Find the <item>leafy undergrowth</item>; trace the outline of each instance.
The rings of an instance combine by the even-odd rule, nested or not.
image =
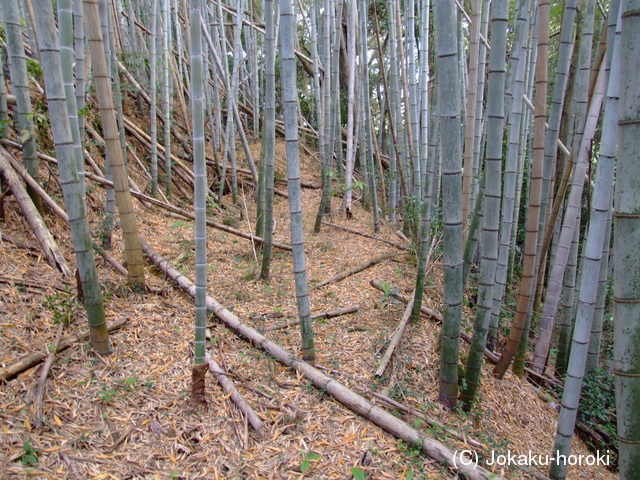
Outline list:
[[[208,410],[195,412],[189,408],[194,310],[192,300],[149,263],[146,267],[147,292],[130,291],[118,273],[98,257],[100,278],[104,290],[109,321],[127,318],[125,326],[111,335],[113,354],[103,358],[80,341],[58,354],[50,374],[40,417],[31,401],[39,373],[39,366],[0,386],[0,470],[2,478],[83,478],[286,479],[315,478],[396,479],[451,478],[453,474],[409,445],[404,444],[352,412],[233,333],[212,317],[209,322],[209,349],[263,421],[266,439],[258,437],[211,376],[207,377]],[[455,429],[485,446],[477,450],[481,458],[491,459],[491,453],[550,453],[558,414],[531,385],[508,374],[504,381],[494,380],[486,368],[479,407],[469,414],[445,412],[438,404],[439,326],[426,317],[410,325],[383,378],[377,380],[373,374],[405,306],[369,285],[372,279],[410,296],[416,267],[413,255],[398,249],[397,256],[340,282],[310,291],[312,313],[358,304],[357,313],[314,322],[318,365],[359,394],[388,389],[388,396],[432,420]],[[46,351],[55,338],[58,322],[64,322],[64,337],[86,331],[86,320],[74,297],[74,283],[49,267],[36,250],[4,241],[0,245],[1,366],[27,354]],[[259,256],[249,241],[211,228],[208,233],[209,294],[247,323],[259,329],[296,317],[291,255],[275,250],[271,282],[258,280]],[[395,249],[389,245],[325,226],[317,236],[311,233],[320,190],[303,190],[308,279],[311,286],[365,260]],[[161,210],[136,204],[141,236],[188,277],[194,278],[193,224]],[[253,192],[245,186],[239,205],[209,212],[215,220],[248,232],[254,221]],[[14,199],[7,199],[2,232],[15,240],[36,246]],[[397,416],[457,450],[473,448],[415,415],[393,410]],[[440,311],[441,267],[433,261],[428,272],[426,306]],[[284,198],[275,197],[276,241],[289,242],[288,204]],[[71,265],[73,260],[67,226],[51,215],[44,216]],[[299,332],[294,327],[271,332],[267,335],[295,354],[299,354]],[[357,205],[351,222],[335,214],[333,221],[372,234],[370,214]],[[104,191],[89,183],[91,229],[97,233]],[[616,476],[600,466],[570,470],[570,478],[612,479]],[[317,183],[318,160],[304,155],[304,178]],[[529,478],[525,470],[513,467],[495,471],[509,478]],[[401,243],[393,225],[383,225],[380,237]],[[113,255],[122,260],[122,245],[117,227]],[[284,148],[278,145],[279,173],[284,171]],[[589,454],[581,440],[575,439],[575,453]],[[338,210],[340,198],[334,198],[334,211]]]

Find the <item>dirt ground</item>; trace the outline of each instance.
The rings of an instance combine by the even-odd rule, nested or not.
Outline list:
[[[124,326],[110,335],[114,354],[103,357],[91,350],[86,341],[78,341],[56,356],[46,383],[46,391],[40,417],[32,400],[41,364],[0,385],[0,478],[97,479],[302,479],[361,478],[357,468],[369,479],[454,478],[454,473],[355,414],[221,324],[214,316],[209,319],[210,351],[263,422],[265,438],[261,440],[211,375],[207,375],[208,410],[195,412],[189,406],[194,313],[193,301],[149,262],[146,266],[147,293],[127,289],[124,278],[98,256],[99,271],[109,322],[126,319]],[[489,366],[485,367],[479,407],[469,414],[449,413],[438,404],[439,326],[424,315],[418,323],[410,324],[382,379],[373,374],[405,308],[368,284],[372,279],[410,296],[415,276],[415,255],[391,245],[326,226],[316,236],[311,232],[321,190],[303,189],[306,261],[310,287],[356,264],[391,251],[397,255],[336,284],[310,290],[311,312],[315,313],[356,305],[358,312],[313,322],[318,365],[345,385],[456,450],[474,450],[489,460],[494,453],[551,454],[558,411],[532,385],[509,374],[501,381],[492,378]],[[0,250],[0,368],[31,353],[45,353],[56,337],[55,317],[71,315],[62,338],[87,331],[85,315],[74,299],[75,283],[47,265],[14,198],[7,197]],[[271,282],[258,280],[260,254],[248,240],[212,228],[208,230],[208,294],[257,330],[297,317],[290,252],[275,250]],[[135,201],[141,236],[188,277],[194,279],[193,223],[158,208],[148,208]],[[254,228],[254,192],[245,184],[239,203],[211,216],[215,220],[246,232]],[[369,395],[386,389],[392,399],[483,444],[478,449]],[[441,311],[441,271],[436,250],[429,267],[425,305]],[[372,235],[371,215],[356,202],[354,218],[348,222],[338,212],[340,197],[334,197],[332,221]],[[70,264],[74,265],[68,230],[64,223],[50,214],[44,217]],[[289,243],[288,200],[275,197],[276,241]],[[297,326],[269,332],[268,336],[296,355],[301,352]],[[104,190],[88,181],[91,227],[97,233]],[[618,477],[602,466],[571,468],[569,479],[613,479]],[[317,184],[318,159],[303,154],[303,179]],[[399,227],[384,224],[378,237],[397,243],[407,243],[394,233]],[[533,478],[525,468],[495,469],[508,478]],[[123,262],[122,245],[117,227],[112,255]],[[589,455],[587,448],[576,436],[573,454]],[[278,178],[284,178],[284,152],[279,145]],[[54,182],[49,182],[49,194],[58,195]],[[275,187],[286,192],[286,184],[278,183]],[[535,471],[546,474],[544,466]]]

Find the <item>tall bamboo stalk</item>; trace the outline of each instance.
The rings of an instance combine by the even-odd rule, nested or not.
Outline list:
[[[193,130],[194,184],[194,208],[196,229],[195,234],[195,256],[196,278],[195,313],[195,352],[194,361],[196,365],[203,364],[205,359],[206,297],[207,284],[206,251],[207,236],[206,227],[206,172],[205,149],[204,114],[203,61],[201,23],[201,2],[197,0],[190,0],[189,5],[190,24],[189,24],[191,79],[191,107]]]
[[[5,25],[6,35],[6,49],[9,59],[9,76],[11,83],[12,91],[16,98],[16,115],[14,119],[20,132],[20,136],[23,152],[23,159],[26,169],[35,181],[40,182],[39,169],[39,162],[38,158],[32,107],[27,69],[27,59],[24,49],[22,27],[18,6],[16,2],[4,2],[0,8],[0,13]],[[36,207],[40,210],[42,206],[42,200],[28,189]]]
[[[469,64],[466,114],[464,135],[464,163],[462,207],[463,239],[467,238],[467,228],[469,217],[471,186],[473,167],[474,139],[475,139],[474,130],[476,123],[476,93],[478,74],[478,63],[479,45],[480,25],[482,5],[482,0],[472,0],[471,5],[472,6],[469,46]]]
[[[622,0],[621,56],[621,78],[620,82],[618,167],[615,186],[614,293],[614,369],[616,377],[616,400],[619,441],[619,455],[620,479],[627,480],[634,478],[640,470],[640,417],[636,414],[640,408],[640,378],[637,374],[640,370],[639,330],[640,324],[640,250],[639,229],[640,193],[637,182],[640,177],[638,155],[640,148],[640,85],[637,80],[640,69],[640,0]]]
[[[280,0],[280,21],[281,69],[285,130],[289,203],[291,222],[291,240],[293,252],[294,275],[298,313],[300,320],[303,359],[311,364],[315,364],[315,351],[309,304],[304,245],[304,238],[302,218],[302,206],[300,180],[297,109],[297,92],[296,83],[297,75],[294,49],[295,29],[295,24],[291,0]]]
[[[264,151],[263,159],[264,165],[264,236],[262,266],[260,275],[262,279],[269,280],[272,254],[273,224],[274,171],[275,157],[275,108],[276,104],[275,91],[275,61],[276,53],[275,46],[274,11],[274,0],[265,0],[264,6],[265,28],[265,94],[265,108],[263,133],[264,137],[263,141]]]
[[[479,383],[490,320],[493,298],[493,292],[498,254],[498,235],[500,223],[500,206],[502,194],[502,164],[504,121],[504,111],[507,33],[509,6],[507,0],[494,0],[492,7],[491,32],[492,49],[490,54],[487,101],[487,148],[485,164],[484,213],[482,240],[482,255],[479,274],[478,302],[471,348],[467,359],[465,377],[466,383],[460,397],[467,409],[474,400]]]
[[[494,376],[502,378],[512,361],[521,338],[529,310],[535,284],[536,257],[542,184],[542,172],[543,168],[546,121],[547,88],[549,37],[549,24],[550,4],[549,0],[539,0],[538,7],[538,48],[535,75],[536,90],[535,105],[533,151],[526,232],[523,270],[515,315],[508,340],[503,350],[501,357],[494,370]]]
[[[107,66],[97,0],[84,0],[84,8],[85,26],[92,58],[92,63],[101,119],[104,133],[106,151],[110,164],[113,177],[115,194],[121,222],[128,273],[127,282],[132,285],[144,285],[144,266],[138,233],[136,219],[128,183],[128,176],[121,149],[120,138],[113,101],[110,76]]]
[[[62,189],[70,225],[77,268],[83,291],[85,308],[89,325],[91,346],[101,354],[107,354],[111,352],[101,289],[98,279],[85,205],[74,158],[72,136],[70,131],[60,56],[54,31],[54,17],[51,2],[47,0],[35,0],[39,14],[36,18],[39,46],[41,53],[48,107],[50,116]]]
[[[443,321],[441,339],[441,354],[439,399],[448,408],[456,407],[458,399],[458,377],[459,339],[463,297],[462,280],[462,174],[460,124],[460,89],[457,43],[457,35],[455,6],[449,2],[434,2],[434,22],[435,28],[437,89],[439,120],[441,129],[443,213],[444,251],[443,259],[444,279],[444,298]]]
[[[593,280],[599,276],[604,243],[609,241],[605,234],[614,178],[618,125],[619,67],[619,46],[614,46],[605,112],[603,122],[602,139],[596,174],[596,181],[586,242],[584,246],[584,261],[570,355],[559,417],[556,437],[553,452],[569,456],[577,417],[577,412],[588,353],[593,318],[599,283]],[[550,475],[553,479],[565,479],[567,472],[567,465],[557,461],[551,466]]]
[[[594,136],[604,94],[605,86],[604,62],[599,73],[595,91],[592,97],[586,124],[579,149],[579,153],[563,222],[561,234],[549,279],[543,314],[540,324],[532,368],[540,373],[544,370],[548,357],[553,329],[558,306],[560,302],[562,281],[572,238],[579,212],[582,207],[582,194],[590,157],[590,146]],[[602,248],[602,241],[599,247]]]

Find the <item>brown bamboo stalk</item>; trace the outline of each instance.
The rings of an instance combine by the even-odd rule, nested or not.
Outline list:
[[[129,187],[127,170],[121,147],[115,109],[113,99],[110,73],[107,68],[97,0],[83,0],[85,27],[89,46],[92,56],[92,65],[101,121],[104,134],[105,148],[109,158],[113,179],[116,202],[119,214],[128,273],[127,282],[133,285],[144,285],[144,263],[138,239],[138,228]]]

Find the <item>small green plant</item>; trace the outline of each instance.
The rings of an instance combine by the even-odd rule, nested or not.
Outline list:
[[[615,384],[613,375],[602,368],[594,372],[587,374],[584,378],[578,410],[577,420],[591,427],[605,431],[608,434],[617,442],[618,437],[617,433],[615,403]],[[596,450],[606,450],[612,447],[603,443],[599,445],[589,445]]]
[[[383,303],[388,303],[386,302],[393,303],[395,300],[393,296],[393,295],[399,292],[399,288],[392,289],[390,285],[386,282],[381,282],[380,285],[383,291],[383,295],[381,299],[382,304]]]
[[[366,474],[364,471],[357,467],[352,467],[351,469],[351,473],[356,480],[365,480],[366,478]]]
[[[303,474],[304,473],[308,470],[310,466],[310,462],[318,460],[323,457],[321,456],[323,455],[311,452],[307,452],[305,456],[303,451],[300,453],[304,455],[304,457],[300,465],[300,470]]]
[[[134,389],[138,384],[138,380],[137,378],[132,376],[125,379],[124,382],[125,386],[129,389]]]
[[[107,404],[111,402],[116,394],[117,394],[117,391],[113,389],[104,389],[99,392],[100,398],[102,402]]]
[[[27,63],[27,71],[29,75],[38,78],[42,77],[43,73],[42,67],[41,67],[40,63],[34,60],[28,58]]]
[[[76,313],[81,312],[81,305],[77,300],[75,295],[71,292],[70,288],[66,288],[64,292],[58,292],[46,296],[43,304],[46,309],[50,311],[53,317],[54,324],[64,323],[65,326],[71,324]]]
[[[29,441],[25,441],[23,444],[23,453],[21,459],[22,464],[26,467],[32,467],[38,465],[38,457],[39,449],[33,447]]]

